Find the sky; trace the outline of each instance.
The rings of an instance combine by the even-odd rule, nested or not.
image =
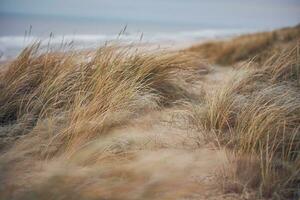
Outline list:
[[[133,21],[144,22],[173,24],[182,25],[180,24],[199,25],[208,24],[218,26],[237,26],[241,27],[272,28],[294,25],[300,22],[300,0],[211,0],[207,1],[199,0],[0,0],[0,14],[10,14],[41,15],[55,17],[78,19],[109,20],[115,20],[133,22]]]

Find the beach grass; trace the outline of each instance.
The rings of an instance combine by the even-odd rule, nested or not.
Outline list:
[[[223,199],[229,193],[228,199],[299,199],[300,169],[300,48],[295,42],[299,37],[299,26],[270,32],[241,36],[227,41],[216,41],[197,45],[185,50],[149,50],[132,45],[121,45],[114,43],[109,43],[95,50],[85,51],[43,49],[38,41],[23,50],[18,57],[7,63],[0,73],[0,137],[1,146],[0,167],[0,199],[167,199],[204,198]],[[234,65],[240,62],[247,63],[237,68],[219,66],[215,65]],[[212,63],[211,68],[198,57],[205,58]],[[218,80],[212,78],[219,72],[224,79]],[[225,70],[230,68],[230,74],[225,75]]]

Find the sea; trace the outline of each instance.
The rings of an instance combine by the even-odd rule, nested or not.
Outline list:
[[[58,48],[66,44],[70,44],[75,49],[91,49],[100,47],[109,42],[117,42],[123,44],[131,44],[135,43],[142,44],[151,44],[164,45],[168,47],[184,45],[189,45],[210,40],[230,38],[242,34],[260,31],[263,29],[239,27],[210,24],[194,24],[159,22],[132,20],[127,20],[108,18],[84,18],[35,15],[9,14],[0,14],[0,61],[5,61],[15,57],[27,46],[39,41],[42,47],[49,47]]]

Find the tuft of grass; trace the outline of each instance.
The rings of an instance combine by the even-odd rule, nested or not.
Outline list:
[[[199,130],[204,133],[204,137],[209,141],[215,140],[219,145],[223,145],[232,150],[235,154],[237,159],[242,158],[249,157],[252,159],[245,159],[241,162],[236,163],[237,165],[250,166],[244,168],[245,173],[242,173],[243,179],[238,171],[235,172],[235,178],[244,184],[249,185],[260,191],[260,195],[266,197],[298,198],[300,182],[300,100],[299,73],[299,64],[297,52],[297,47],[275,58],[270,59],[266,64],[259,68],[255,69],[243,69],[226,84],[222,87],[213,92],[207,94],[203,104],[193,109],[193,119]],[[257,170],[258,174],[254,176],[251,172],[247,173],[247,169],[253,172],[253,168]],[[245,179],[245,174],[249,177]]]
[[[36,124],[48,118],[59,119],[59,124],[63,120],[64,127],[56,132],[54,138],[62,138],[68,145],[80,144],[106,132],[108,127],[112,127],[148,108],[157,108],[161,106],[170,106],[182,99],[191,99],[193,95],[177,83],[180,78],[176,74],[195,70],[195,60],[191,54],[172,52],[158,51],[154,52],[138,50],[133,47],[120,47],[116,45],[108,45],[88,54],[73,51],[65,52],[41,52],[39,42],[24,49],[22,53],[15,59],[1,75],[0,84],[0,109],[0,122],[2,126],[22,123],[27,125],[18,135],[26,134],[32,130]]]
[[[157,110],[179,104],[185,101],[191,101],[197,97],[186,90],[185,84],[192,81],[196,74],[206,67],[197,62],[194,55],[182,52],[150,51],[137,49],[133,46],[120,46],[113,44],[102,47],[95,51],[86,53],[73,51],[63,52],[50,51],[42,52],[38,42],[26,49],[0,73],[0,103],[0,114],[1,136],[0,143],[6,146],[5,152],[0,159],[1,174],[0,189],[5,198],[13,199],[18,197],[31,199],[38,198],[48,193],[38,186],[40,165],[63,160],[63,167],[69,170],[69,164],[82,154],[96,141],[101,144],[114,129],[122,126],[126,126],[136,118],[150,111]],[[86,153],[83,164],[77,164],[90,167],[94,160],[101,160],[102,164],[111,162],[112,168],[119,165],[112,161],[130,160],[131,153],[121,149],[130,145],[112,141],[104,150]],[[67,186],[57,190],[59,196],[67,196],[73,198],[72,187],[80,185],[81,181],[70,184],[68,177],[63,176],[61,181],[53,177],[45,187],[62,184]],[[3,139],[9,136],[21,138],[16,141],[12,140],[8,145]],[[34,177],[28,187],[18,183],[30,179],[27,177]],[[118,174],[110,179],[118,179],[120,174],[127,171],[117,167]],[[105,193],[114,185],[103,183]],[[102,192],[95,185],[95,190],[101,199]],[[116,189],[127,185],[121,180]],[[141,184],[132,183],[132,189]],[[114,147],[116,152],[109,153]],[[34,194],[31,191],[42,191]],[[96,170],[98,175],[103,172]],[[140,181],[140,175],[135,178]],[[50,190],[50,194],[57,192]],[[108,168],[108,173],[112,169]]]
[[[232,39],[227,41],[211,41],[203,43],[204,44],[195,45],[188,49],[188,51],[197,52],[210,61],[216,64],[223,65],[232,65],[242,61],[246,61],[252,59],[260,65],[265,62],[267,58],[280,51],[288,46],[293,46],[300,38],[300,25],[292,28],[286,28],[278,30],[271,32],[266,32],[243,35]]]

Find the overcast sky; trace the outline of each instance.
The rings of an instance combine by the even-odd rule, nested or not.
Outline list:
[[[146,21],[185,24],[193,24],[210,23],[224,25],[240,25],[247,24],[247,26],[268,27],[277,27],[290,25],[294,25],[300,22],[300,0],[211,0],[207,1],[197,0],[0,0],[0,13],[10,13],[53,16],[84,18],[104,19],[127,20]]]

